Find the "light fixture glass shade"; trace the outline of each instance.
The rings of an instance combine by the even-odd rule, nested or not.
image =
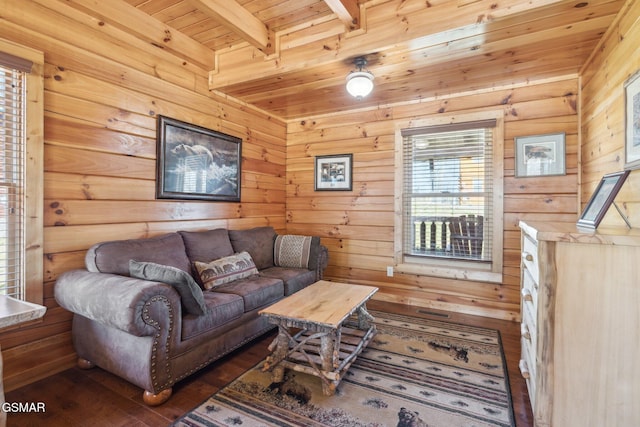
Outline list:
[[[361,99],[371,93],[374,85],[373,82],[374,75],[367,71],[363,71],[352,71],[347,77],[346,90],[353,96],[358,99]]]

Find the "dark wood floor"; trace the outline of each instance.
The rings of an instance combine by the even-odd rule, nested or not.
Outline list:
[[[73,426],[165,426],[203,401],[208,397],[264,358],[268,352],[266,348],[275,335],[268,334],[174,386],[173,396],[165,404],[158,407],[148,407],[142,403],[142,390],[98,368],[85,371],[78,368],[71,369],[6,394],[6,402],[44,402],[46,409],[44,413],[9,414],[7,427],[26,426],[68,427]],[[518,366],[520,350],[520,329],[517,323],[447,312],[449,321],[500,330],[507,363],[517,427],[533,426],[532,415],[525,383],[519,372]],[[418,308],[372,301],[368,305],[370,309],[434,318],[433,315],[422,313]],[[437,315],[438,320],[446,320]]]

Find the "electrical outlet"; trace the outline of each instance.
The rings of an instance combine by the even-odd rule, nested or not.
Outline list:
[[[387,276],[389,277],[393,277],[394,275],[394,271],[393,266],[387,266]]]

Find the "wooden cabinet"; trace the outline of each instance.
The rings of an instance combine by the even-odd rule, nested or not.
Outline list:
[[[521,222],[522,238],[521,287],[521,344],[522,348],[520,368],[527,382],[536,426],[578,427],[618,427],[640,426],[640,231],[614,228],[583,232],[578,230],[575,224],[559,223],[535,223]]]

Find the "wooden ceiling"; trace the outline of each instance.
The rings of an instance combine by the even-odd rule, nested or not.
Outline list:
[[[454,93],[490,90],[495,87],[543,79],[551,79],[578,73],[623,5],[625,0],[313,0],[112,0],[105,2],[90,0],[68,0],[69,4],[97,13],[151,43],[169,50],[208,72],[210,89],[253,105],[285,120],[298,120],[321,114],[445,96]],[[369,70],[376,76],[373,94],[359,101],[346,94],[345,79],[358,55],[367,57]],[[126,25],[120,15],[136,25]]]

